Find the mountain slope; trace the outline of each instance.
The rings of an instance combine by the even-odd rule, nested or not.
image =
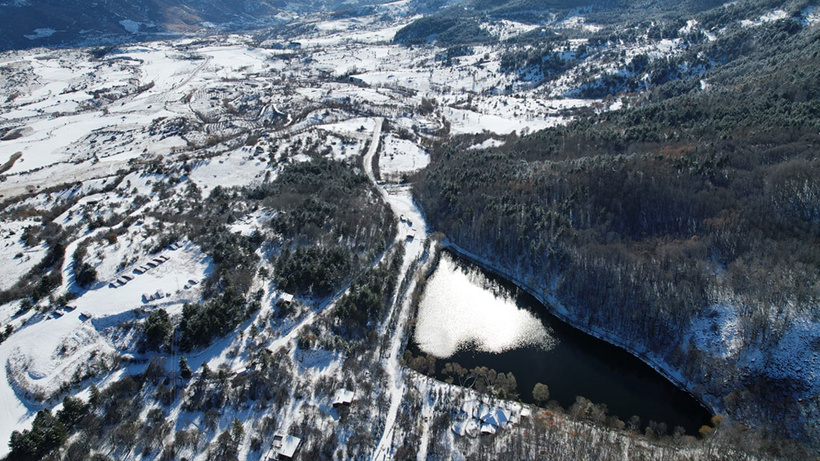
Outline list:
[[[614,24],[647,20],[659,20],[675,17],[688,16],[711,9],[726,2],[719,0],[686,0],[678,2],[666,1],[618,0],[552,0],[548,1],[524,0],[467,0],[433,14],[422,17],[400,30],[395,37],[395,42],[411,45],[434,41],[442,45],[448,45],[483,42],[489,39],[488,34],[480,32],[479,22],[506,20],[534,24],[555,24],[568,18],[582,15],[586,20],[599,24]]]
[[[0,29],[2,33],[0,40],[0,48],[8,49],[60,44],[107,35],[120,35],[153,34],[161,32],[180,32],[201,29],[207,22],[219,24],[235,21],[271,17],[280,11],[273,1],[265,0],[257,2],[246,1],[232,2],[162,0],[151,0],[147,2],[132,2],[117,0],[104,0],[90,4],[79,1],[34,0],[25,2],[7,3],[0,6]]]
[[[432,153],[433,159],[415,193],[431,225],[461,247],[490,260],[501,270],[516,274],[548,299],[554,299],[577,325],[615,340],[671,372],[720,412],[775,441],[793,438],[813,444],[820,439],[816,425],[820,381],[815,373],[820,335],[818,280],[820,276],[820,210],[817,149],[820,114],[820,26],[806,16],[806,5],[765,13],[762,17],[780,19],[753,21],[741,15],[750,4],[717,9],[697,17],[698,22],[721,31],[711,39],[692,45],[688,53],[706,58],[709,69],[653,86],[649,73],[640,87],[650,91],[620,95],[630,108],[588,116],[566,126],[549,129],[490,150],[467,150],[473,139],[455,140]]]
[[[60,45],[76,45],[141,40],[173,33],[192,32],[215,27],[237,29],[245,29],[280,24],[290,19],[296,14],[320,12],[341,12],[354,16],[361,7],[385,3],[379,0],[373,1],[304,0],[297,1],[275,0],[234,0],[228,1],[206,0],[150,0],[143,2],[127,0],[102,0],[91,3],[75,0],[7,0],[0,3],[0,50]]]

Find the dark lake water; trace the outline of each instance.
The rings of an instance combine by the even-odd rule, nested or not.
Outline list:
[[[539,301],[513,284],[445,251],[429,281],[422,299],[411,349],[429,353],[437,357],[439,372],[446,362],[457,362],[467,368],[485,366],[506,373],[512,372],[516,378],[521,400],[532,403],[532,389],[537,382],[548,384],[551,399],[557,400],[565,409],[571,406],[579,394],[596,403],[606,403],[610,413],[625,421],[634,415],[640,416],[643,427],[651,420],[666,423],[670,431],[676,426],[682,426],[688,434],[695,434],[702,425],[708,423],[711,415],[695,398],[678,388],[659,373],[626,351],[578,330],[551,315]]]

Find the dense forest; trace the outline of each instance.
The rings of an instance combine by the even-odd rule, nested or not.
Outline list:
[[[594,115],[486,150],[468,150],[473,138],[454,138],[433,148],[431,166],[421,175],[414,192],[431,226],[457,245],[488,260],[563,304],[575,324],[599,332],[678,371],[694,392],[765,438],[815,443],[819,438],[814,420],[819,410],[816,386],[802,370],[805,355],[784,353],[793,337],[818,322],[818,276],[820,272],[820,161],[817,157],[820,124],[820,29],[801,23],[798,9],[792,17],[749,28],[732,26],[714,41],[692,42],[689,54],[708,57],[709,68],[695,75],[669,75],[640,94],[622,93],[630,108]],[[734,349],[715,352],[696,343],[695,324],[721,325],[715,319],[728,315],[735,319]],[[700,15],[700,22],[720,23],[732,6]],[[807,339],[811,354],[819,351],[820,338]],[[763,363],[748,360],[759,353]]]

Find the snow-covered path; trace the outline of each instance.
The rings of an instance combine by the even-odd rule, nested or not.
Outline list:
[[[392,444],[396,417],[405,391],[404,380],[405,374],[401,368],[399,359],[405,338],[404,333],[407,329],[412,298],[406,296],[402,298],[397,296],[394,300],[393,310],[385,324],[383,333],[391,336],[389,349],[383,364],[388,376],[388,387],[386,391],[390,396],[390,404],[385,421],[385,427],[372,458],[376,460],[392,459]],[[401,217],[398,232],[397,239],[406,241],[404,258],[399,279],[401,280],[405,277],[413,262],[422,255],[427,237],[426,230],[421,214],[413,201],[408,187],[398,187],[387,189],[376,182],[372,167],[372,160],[379,147],[381,135],[382,118],[377,118],[372,141],[364,160],[364,167],[368,176],[377,186],[395,214]],[[416,284],[413,279],[406,292],[411,294]],[[393,331],[389,331],[392,325]]]
[[[371,181],[377,186],[384,197],[387,198],[387,193],[377,183],[372,167],[372,160],[379,147],[381,139],[381,132],[384,118],[379,117],[375,119],[375,126],[373,136],[369,148],[364,157],[363,164],[364,162],[364,170]]]
[[[372,167],[373,156],[377,153],[380,145],[383,119],[379,116],[375,121],[372,140],[363,160],[366,174],[378,189],[383,198],[390,206],[395,215],[401,217],[396,238],[398,242],[405,241],[405,252],[398,280],[403,279],[414,262],[423,254],[427,237],[421,214],[413,201],[409,188],[405,186],[383,186],[376,182]],[[390,346],[383,363],[388,375],[390,406],[386,419],[385,428],[372,459],[392,459],[392,448],[393,428],[404,393],[404,375],[399,362],[402,347],[404,343],[411,303],[409,297],[400,298],[397,294],[393,302],[393,309],[381,329],[381,333],[391,336]],[[273,341],[267,348],[274,351],[294,340],[304,326],[312,324],[318,316],[324,314],[333,309],[339,299],[348,292],[349,288],[334,297],[327,307],[314,311],[291,328],[289,332]],[[411,294],[415,285],[413,280],[406,292]],[[373,264],[379,264],[382,259]]]
[[[424,385],[422,393],[422,407],[421,411],[423,418],[423,426],[420,444],[417,454],[417,461],[424,461],[427,459],[427,455],[430,437],[430,424],[434,414],[434,403],[431,397],[429,385]]]

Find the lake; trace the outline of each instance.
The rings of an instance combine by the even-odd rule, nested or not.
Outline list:
[[[512,372],[517,379],[519,396],[523,401],[532,403],[532,389],[537,382],[548,384],[551,399],[557,400],[565,409],[571,406],[579,394],[596,403],[606,403],[610,415],[617,415],[625,422],[633,415],[639,416],[643,427],[651,420],[666,423],[670,431],[676,426],[682,426],[688,434],[696,434],[701,425],[708,424],[712,415],[699,401],[627,351],[575,329],[553,315],[533,296],[508,281],[444,250],[436,268],[428,281],[420,303],[411,349],[431,354],[439,359],[437,365],[439,373],[446,362],[457,362],[467,368],[484,366],[506,373]]]

